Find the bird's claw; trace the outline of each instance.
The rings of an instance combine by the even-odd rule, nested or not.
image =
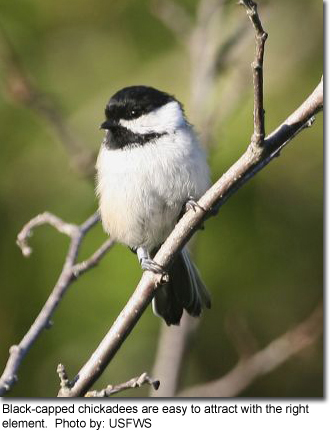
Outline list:
[[[164,268],[153,260],[149,258],[144,258],[140,260],[141,269],[151,271],[155,273],[161,273],[161,274],[165,273]]]
[[[199,209],[204,210],[192,196],[191,195],[185,204],[185,208],[187,212],[189,210],[192,209],[195,213],[197,209]]]
[[[140,263],[142,270],[146,271],[150,271],[156,274],[160,274],[162,276],[161,281],[161,283],[167,283],[169,279],[168,273],[166,271],[163,266],[160,265],[153,260],[149,258],[144,258],[142,259],[141,259]]]

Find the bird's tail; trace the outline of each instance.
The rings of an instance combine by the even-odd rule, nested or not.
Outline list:
[[[185,247],[175,260],[169,272],[169,282],[158,289],[153,302],[153,307],[154,313],[163,318],[168,325],[178,325],[180,321],[184,309],[192,316],[196,317],[200,315],[203,307],[211,308],[211,300],[208,292],[200,277],[198,270],[192,262],[188,252]]]

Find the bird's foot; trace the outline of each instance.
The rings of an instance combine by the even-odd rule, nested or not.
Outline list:
[[[138,259],[142,269],[145,271],[151,271],[157,274],[161,274],[163,276],[167,276],[167,273],[163,266],[162,266],[150,258],[149,254],[146,250],[141,247],[140,247],[136,250],[138,258]]]
[[[197,209],[200,209],[204,211],[204,210],[192,196],[190,196],[186,202],[185,205],[185,212],[191,209],[192,209],[195,213]]]
[[[205,211],[191,195],[188,200],[185,204],[185,214],[188,210],[192,210],[191,209],[195,212],[199,209],[203,211]],[[199,226],[199,230],[204,230],[204,225],[203,223]]]
[[[140,262],[141,268],[144,270],[151,271],[158,274],[165,274],[166,272],[163,267],[150,258],[143,258]]]

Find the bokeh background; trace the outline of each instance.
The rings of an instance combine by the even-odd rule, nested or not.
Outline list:
[[[12,84],[13,72],[8,66],[8,40],[30,81],[52,101],[81,146],[93,152],[98,150],[102,137],[98,127],[103,119],[103,109],[110,95],[126,85],[147,84],[170,92],[183,102],[190,121],[195,122],[201,135],[201,120],[191,108],[191,63],[183,45],[155,15],[150,1],[120,0],[91,0],[46,2],[42,0],[0,1],[1,46],[0,111],[1,156],[0,161],[0,289],[0,369],[6,364],[9,346],[22,338],[45,301],[59,274],[69,240],[48,226],[37,229],[31,241],[34,251],[30,258],[24,258],[15,243],[17,233],[30,218],[47,210],[70,222],[81,223],[98,208],[93,183],[72,168],[68,154],[54,129],[46,119],[23,103]],[[216,217],[207,222],[205,230],[197,235],[196,261],[212,294],[213,308],[205,313],[187,354],[180,388],[218,378],[233,368],[238,358],[226,324],[235,319],[246,321],[255,343],[261,348],[308,316],[323,296],[323,156],[322,113],[313,127],[299,135],[279,157],[227,202]],[[70,375],[75,375],[104,335],[132,292],[141,274],[136,257],[123,246],[115,246],[97,267],[83,276],[70,288],[55,315],[52,329],[43,333],[24,361],[19,372],[19,380],[9,395],[29,397],[55,396],[59,385],[56,367],[59,362],[64,363]],[[320,0],[270,1],[259,1],[259,10],[269,37],[266,47],[264,77],[267,132],[271,131],[300,104],[319,82],[323,65],[323,5]],[[253,33],[243,8],[228,0],[223,8],[222,31],[229,35],[242,26],[247,28],[229,52],[214,91],[219,108],[208,151],[214,181],[245,151],[252,132],[252,86],[250,64],[253,57]],[[240,396],[263,397],[319,397],[323,395],[323,348],[321,339],[269,374],[257,380]],[[120,351],[97,384],[100,389],[110,383],[119,383],[153,368],[161,321],[148,309]],[[106,238],[100,226],[90,232],[85,241],[80,257],[88,256]],[[191,16],[195,17],[197,1],[178,0]],[[147,396],[148,387],[125,392],[123,396]]]

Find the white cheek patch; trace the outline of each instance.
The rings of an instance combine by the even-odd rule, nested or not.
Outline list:
[[[185,121],[182,110],[178,102],[173,101],[151,112],[133,120],[127,120],[121,119],[120,124],[134,133],[144,134],[147,133],[162,133],[172,131],[181,126],[185,123]]]

